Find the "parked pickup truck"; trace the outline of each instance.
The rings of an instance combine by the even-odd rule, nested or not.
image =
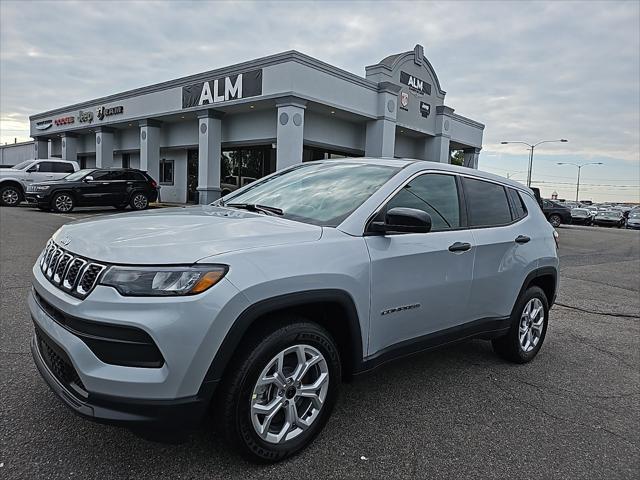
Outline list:
[[[39,159],[37,160],[27,160],[11,168],[4,169],[0,169],[0,205],[13,207],[18,205],[25,200],[25,193],[28,185],[32,183],[60,179],[74,172],[79,170],[78,162],[58,159]]]

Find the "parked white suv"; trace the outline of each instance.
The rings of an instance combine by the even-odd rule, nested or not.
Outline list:
[[[366,372],[392,359],[468,338],[491,339],[498,355],[517,363],[532,361],[542,346],[557,288],[558,266],[555,237],[531,190],[515,182],[475,170],[431,162],[388,159],[347,159],[309,162],[280,171],[248,185],[209,205],[117,215],[66,224],[53,235],[34,267],[29,306],[36,330],[31,349],[36,365],[47,383],[73,411],[90,418],[145,429],[159,426],[176,429],[199,425],[209,409],[230,443],[252,459],[275,462],[302,449],[322,430],[336,401],[341,379]]]
[[[25,193],[28,185],[32,183],[55,180],[62,178],[69,174],[79,170],[79,166],[77,162],[50,158],[52,159],[27,160],[11,168],[5,169],[0,169],[0,205],[5,206],[16,206],[25,199]]]

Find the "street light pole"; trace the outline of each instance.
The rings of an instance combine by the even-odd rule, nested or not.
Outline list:
[[[527,186],[530,187],[531,185],[532,168],[533,164],[534,151],[535,147],[544,143],[560,142],[565,143],[569,141],[566,139],[560,139],[556,140],[547,140],[538,142],[534,144],[530,144],[526,142],[520,141],[502,141],[501,144],[512,144],[517,143],[526,145],[529,147],[530,153],[528,170],[527,179]]]
[[[579,200],[579,194],[580,180],[581,168],[588,165],[601,165],[604,163],[602,162],[593,162],[581,164],[572,163],[568,162],[559,162],[556,164],[561,165],[572,165],[577,167],[578,169],[577,181],[576,192],[576,202],[580,201]]]

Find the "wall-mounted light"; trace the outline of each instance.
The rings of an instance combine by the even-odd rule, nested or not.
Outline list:
[[[334,115],[336,113],[334,112],[336,111],[332,110],[331,109],[330,114]]]
[[[255,105],[250,105],[250,109],[254,109],[255,107]]]

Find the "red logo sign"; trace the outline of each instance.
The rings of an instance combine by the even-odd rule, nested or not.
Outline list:
[[[71,124],[75,123],[75,118],[72,116],[68,116],[66,117],[61,117],[54,120],[55,125],[58,126]]]

